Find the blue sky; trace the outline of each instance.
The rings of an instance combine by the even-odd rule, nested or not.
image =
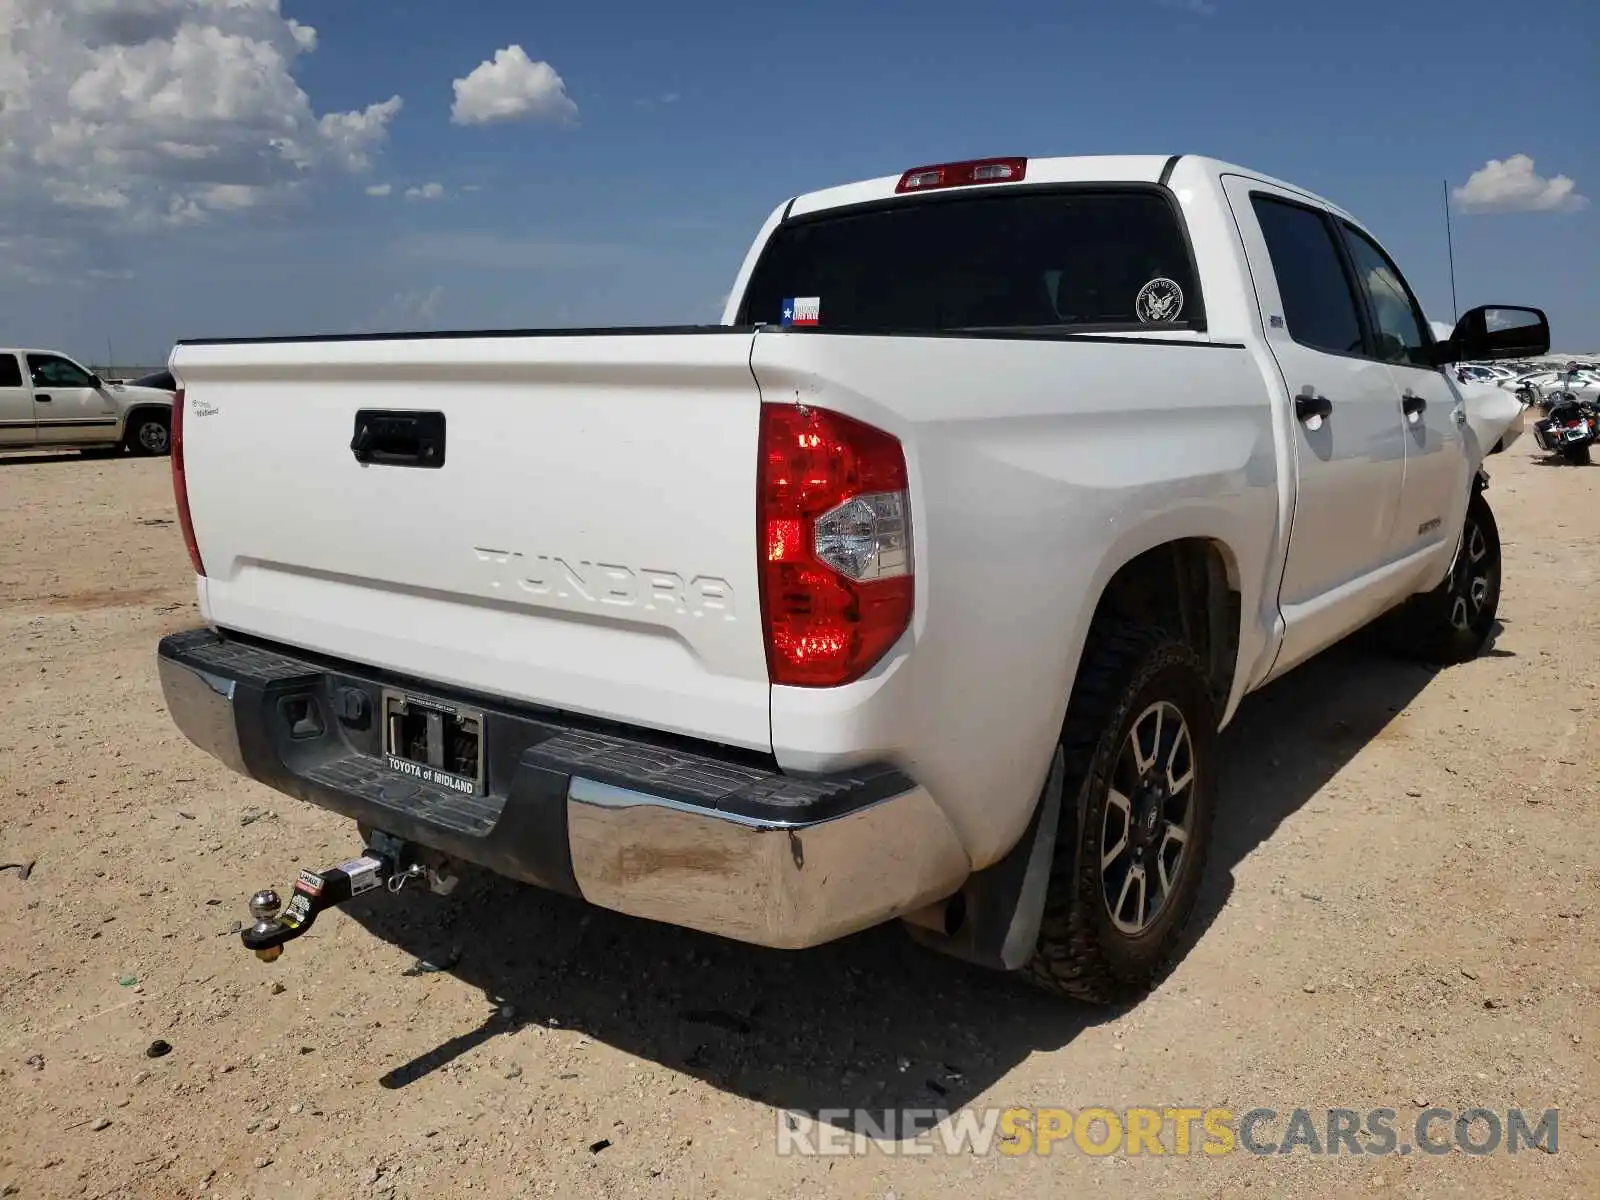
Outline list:
[[[1441,193],[1496,162],[1472,187],[1481,212],[1455,211],[1459,303],[1526,302],[1548,309],[1558,349],[1600,351],[1600,210],[1586,199],[1600,192],[1600,10],[1592,1],[1293,4],[1248,0],[997,1],[987,5],[816,0],[792,5],[619,3],[537,8],[505,0],[234,0],[18,0],[20,25],[0,45],[0,312],[11,341],[55,346],[88,360],[162,362],[176,337],[395,328],[660,323],[712,320],[760,220],[790,194],[927,162],[995,154],[1208,152],[1294,181],[1333,198],[1375,229],[1437,320],[1451,317]],[[487,65],[511,46],[526,55],[497,77]]]

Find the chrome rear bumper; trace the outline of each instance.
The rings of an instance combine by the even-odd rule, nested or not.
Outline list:
[[[741,755],[570,725],[471,698],[486,714],[486,735],[492,750],[487,795],[463,796],[388,769],[359,713],[376,711],[384,687],[397,683],[376,673],[199,631],[164,638],[157,658],[163,690],[173,721],[190,740],[241,774],[385,832],[517,879],[576,895],[604,908],[770,947],[797,948],[817,945],[908,913],[955,892],[970,873],[970,862],[950,823],[926,791],[894,768],[867,768],[818,779],[793,779]],[[302,715],[308,702],[319,716],[317,735],[292,734],[286,708]]]

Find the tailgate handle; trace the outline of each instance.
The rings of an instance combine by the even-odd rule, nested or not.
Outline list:
[[[445,418],[443,412],[398,410],[359,410],[355,418],[355,430],[349,447],[357,461],[363,464],[434,468],[442,467],[445,459]]]

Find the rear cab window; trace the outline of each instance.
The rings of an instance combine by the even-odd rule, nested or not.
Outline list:
[[[0,389],[12,389],[24,387],[19,361],[14,353],[0,353]]]
[[[761,255],[740,309],[739,324],[795,324],[814,325],[822,331],[885,334],[1032,334],[1205,329],[1204,305],[1181,217],[1170,192],[1155,186],[1056,187],[917,197],[802,217],[780,224]]]

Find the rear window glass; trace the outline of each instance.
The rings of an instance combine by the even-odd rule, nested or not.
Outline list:
[[[9,354],[0,354],[0,388],[19,388],[23,386],[23,382],[19,362],[15,355]]]
[[[1166,196],[1154,191],[1095,190],[919,199],[882,208],[802,219],[780,227],[765,250],[747,291],[741,323],[812,324],[823,330],[890,333],[1169,328],[1203,328],[1204,310],[1177,212]]]

